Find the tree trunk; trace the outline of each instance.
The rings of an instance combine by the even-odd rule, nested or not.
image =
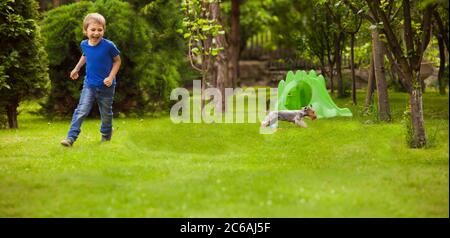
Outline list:
[[[356,81],[355,77],[354,60],[354,46],[355,34],[351,34],[351,60],[350,64],[351,68],[352,84],[352,99],[353,105],[357,105],[356,92]]]
[[[402,80],[403,78],[403,81],[405,77],[403,73],[402,72],[401,68],[397,62],[396,62],[392,53],[387,47],[384,47],[384,51],[391,65],[391,69],[393,77],[396,77],[398,83],[404,90],[408,91],[407,87]]]
[[[226,85],[228,81],[228,67],[226,59],[225,53],[221,53],[219,56],[215,66],[217,70],[216,89],[217,87],[220,91],[222,96],[221,109],[223,113],[225,109],[225,91]]]
[[[215,78],[214,76],[215,74],[213,65],[214,63],[210,53],[206,54],[206,52],[204,52],[202,56],[202,72],[201,93],[201,107],[202,111],[203,109],[206,104],[205,100],[210,100],[208,99],[203,99],[203,95],[205,90],[212,85],[214,88]],[[208,51],[211,48],[212,44],[212,36],[207,36],[207,39],[203,40],[203,47],[204,51]]]
[[[422,93],[425,93],[426,91],[426,85],[424,80],[420,80],[419,82],[421,86],[422,90]]]
[[[232,88],[236,88],[236,84],[239,76],[239,63],[240,41],[240,0],[232,0],[231,5],[231,22],[230,45],[230,61],[231,81]]]
[[[374,69],[373,54],[370,58],[370,69],[368,81],[366,96],[365,101],[364,114],[367,114],[372,103],[373,94],[375,87],[375,71]]]
[[[201,89],[200,99],[201,105],[201,109],[202,111],[205,105],[205,100],[203,99],[203,95],[205,91],[206,87],[207,77],[208,79],[207,72],[205,71],[202,72]]]
[[[321,73],[324,77],[325,79],[330,78],[329,75],[328,70],[327,72],[326,67],[324,63],[323,62],[320,66]]]
[[[423,115],[422,96],[421,87],[415,87],[412,91],[410,96],[411,116],[412,129],[411,148],[421,148],[425,146],[427,142],[425,132]]]
[[[214,60],[210,53],[208,51],[208,54],[204,56],[205,60],[205,66],[204,71],[205,69],[206,75],[205,80],[206,88],[213,87],[214,87],[215,83],[215,74],[213,64],[214,66]],[[207,40],[206,38],[205,43],[204,49],[209,49],[212,47],[212,43],[213,37],[211,36],[207,36]]]
[[[224,48],[225,50],[220,51],[215,61],[214,66],[216,72],[215,86],[219,89],[222,94],[222,100],[221,107],[222,113],[225,108],[225,88],[227,85],[229,77],[228,66],[228,61],[226,53],[227,46],[225,36],[220,34],[215,37],[216,45],[217,48]],[[219,3],[211,3],[211,15],[214,20],[215,18],[220,25],[221,23],[221,11]],[[239,50],[239,48],[236,49]]]
[[[334,65],[330,64],[329,67],[329,72],[330,86],[330,90],[331,94],[334,94],[334,72],[333,74],[334,70]]]
[[[373,1],[365,0],[370,9],[371,15],[378,18],[371,21],[374,24],[380,20],[383,22],[383,31],[386,35],[387,43],[398,64],[400,76],[403,80],[404,85],[410,94],[411,118],[412,137],[410,146],[416,148],[424,147],[426,144],[426,138],[423,118],[422,99],[422,93],[420,83],[420,65],[422,58],[430,39],[431,13],[437,5],[432,3],[425,7],[420,28],[421,32],[419,37],[414,37],[411,16],[411,6],[409,0],[403,0],[403,27],[405,44],[399,40],[391,25],[392,22],[386,12],[382,10],[380,1]]]
[[[447,51],[450,55],[449,41],[448,36],[448,26],[445,27],[439,14],[435,9],[433,12],[433,13],[436,24],[438,29],[437,31],[443,39],[444,44],[446,45]],[[447,10],[448,12],[448,9]]]
[[[332,81],[332,77],[333,77],[331,73],[327,69],[328,66],[325,63],[324,59],[320,59],[320,66],[321,74],[324,76],[325,80],[330,79]],[[332,82],[330,83],[332,84]]]
[[[8,120],[9,128],[13,129],[17,129],[18,127],[18,122],[17,118],[18,114],[17,109],[19,105],[18,100],[13,100],[13,101],[9,103],[6,107],[7,114]]]
[[[60,6],[61,5],[61,1],[59,0],[52,0],[52,8],[56,8]]]
[[[41,12],[45,10],[46,10],[47,4],[48,3],[44,0],[39,0],[39,11],[41,11]]]
[[[378,97],[378,115],[380,121],[390,121],[391,119],[387,87],[385,76],[384,61],[384,55],[383,50],[382,43],[379,39],[379,35],[377,30],[373,28],[372,33],[372,40],[373,58],[375,73],[375,77],[377,89]]]
[[[341,70],[342,64],[342,46],[341,48],[342,33],[339,33],[336,38],[335,43],[335,47],[336,53],[335,51],[336,63],[336,72],[338,88],[338,96],[340,97],[344,97],[344,91],[342,79],[342,74]]]
[[[332,55],[331,51],[328,46],[327,49],[327,53],[326,51],[327,57],[329,71],[330,87],[331,94],[334,94],[334,75],[333,70],[334,72],[335,57],[332,61],[331,55]]]
[[[203,109],[206,104],[204,98],[203,100],[203,95],[205,91],[208,86],[208,80],[210,83],[212,73],[213,73],[210,66],[211,65],[210,58],[209,56],[203,55],[202,58],[202,62],[201,67],[202,71],[201,90],[200,99],[201,103],[201,107],[202,111]],[[207,41],[209,40],[205,40],[205,44],[204,48],[206,49],[209,48],[208,42]]]
[[[439,91],[441,95],[445,95],[446,92],[445,91],[446,87],[444,79],[445,63],[446,59],[445,55],[445,51],[444,40],[442,36],[439,36],[437,37],[438,41],[439,51],[440,59],[440,63],[438,77],[439,87]]]

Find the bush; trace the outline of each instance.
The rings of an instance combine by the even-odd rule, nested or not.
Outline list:
[[[49,55],[50,65],[50,76],[52,84],[51,92],[47,101],[43,106],[47,115],[59,115],[66,116],[71,115],[77,104],[84,76],[80,74],[80,78],[76,83],[69,79],[69,73],[77,63],[81,53],[79,45],[84,36],[82,32],[82,20],[87,13],[98,12],[107,19],[105,37],[115,42],[121,52],[122,64],[117,77],[116,93],[113,109],[115,113],[137,113],[141,114],[147,111],[160,110],[169,104],[169,92],[177,86],[180,80],[178,69],[182,62],[182,56],[183,49],[179,47],[171,48],[167,38],[161,38],[158,34],[158,27],[136,12],[130,4],[117,0],[101,0],[94,2],[80,2],[63,6],[47,12],[42,22],[42,32],[46,39],[46,48]],[[175,32],[176,28],[165,28],[166,35]],[[165,44],[169,44],[167,48],[154,47]],[[169,16],[162,21],[169,21]]]
[[[153,38],[152,45],[153,49],[152,58],[152,63],[143,68],[137,67],[136,70],[140,72],[144,71],[151,75],[152,80],[148,80],[143,83],[142,87],[146,89],[148,97],[157,97],[162,99],[163,103],[153,109],[162,109],[171,104],[170,100],[170,93],[172,89],[178,86],[180,82],[190,78],[192,69],[186,60],[185,53],[185,40],[175,31],[181,27],[182,17],[178,4],[175,0],[153,0],[151,1],[142,1],[140,2],[149,2],[142,7],[139,12],[150,26],[153,34]]]
[[[47,91],[49,83],[47,69],[47,56],[44,50],[42,39],[36,21],[38,17],[37,2],[33,0],[0,0],[0,101],[0,114],[2,115],[0,119],[0,126],[4,125],[7,111],[11,122],[11,127],[17,127],[17,108],[22,100],[36,98],[44,96]]]
[[[77,104],[79,97],[79,91],[82,85],[82,80],[72,82],[69,78],[69,73],[78,61],[81,54],[79,47],[80,42],[83,38],[82,27],[82,20],[91,3],[87,2],[81,2],[77,4],[66,5],[47,12],[42,23],[42,34],[45,39],[45,48],[48,53],[49,65],[49,74],[51,82],[51,89],[49,97],[46,103],[42,105],[44,110],[50,115],[54,114],[65,115],[71,114]],[[84,76],[80,74],[80,79]]]

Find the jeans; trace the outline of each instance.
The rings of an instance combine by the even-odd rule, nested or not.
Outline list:
[[[68,134],[68,138],[74,141],[77,139],[81,131],[81,125],[84,119],[84,118],[88,116],[94,103],[94,100],[96,100],[98,105],[101,116],[101,125],[100,132],[105,135],[110,135],[112,132],[112,122],[113,114],[112,110],[113,98],[115,89],[114,85],[110,87],[105,86],[97,87],[89,87],[84,85],[81,93],[79,103],[77,107],[74,112]]]

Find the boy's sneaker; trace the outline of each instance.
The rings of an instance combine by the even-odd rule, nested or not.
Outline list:
[[[71,147],[73,145],[74,141],[70,138],[65,138],[67,139],[63,139],[60,143],[62,143],[60,144],[67,147]]]
[[[102,134],[102,136],[101,141],[103,142],[110,141],[114,130],[113,128],[110,134]]]

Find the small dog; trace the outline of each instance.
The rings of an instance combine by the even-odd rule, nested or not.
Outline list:
[[[314,120],[318,117],[317,116],[315,112],[311,106],[307,106],[299,110],[287,110],[273,111],[269,113],[266,117],[261,123],[261,127],[264,127],[271,126],[277,122],[277,120],[280,120],[292,122],[299,126],[306,128],[307,126],[303,119],[306,116],[313,120]]]

